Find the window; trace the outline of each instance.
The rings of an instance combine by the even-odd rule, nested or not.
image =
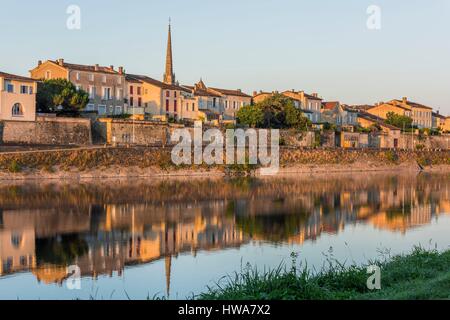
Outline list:
[[[141,87],[137,87],[137,95],[141,95]]]
[[[169,108],[170,104],[168,98],[166,101],[166,112],[169,112]]]
[[[14,93],[14,85],[9,81],[5,81],[4,89],[9,93]]]
[[[86,109],[86,111],[94,111],[94,109],[95,105],[93,104],[87,104]]]
[[[120,76],[117,81],[117,82],[119,85],[122,84],[122,79]]]
[[[51,71],[46,71],[45,75],[45,79],[51,79]]]
[[[141,107],[142,105],[142,99],[140,96],[138,99],[138,107]]]
[[[195,103],[192,103],[192,111],[195,111]]]
[[[120,106],[116,106],[115,110],[115,114],[117,115],[122,114],[122,107]]]
[[[90,99],[95,99],[96,95],[96,87],[94,86],[90,86],[89,89]]]
[[[103,89],[103,100],[110,100],[111,98],[111,88],[107,87],[106,87],[104,88]]]
[[[103,115],[106,114],[106,105],[99,105],[98,108],[98,113],[99,115]]]
[[[29,88],[29,94],[32,95],[33,93],[33,88],[31,85]]]
[[[225,103],[225,108],[228,109],[228,100],[226,100]]]
[[[28,88],[30,87],[23,85],[21,85],[20,88],[20,93],[23,94],[28,94]]]
[[[177,92],[175,90],[174,95],[174,97],[177,98]]]
[[[80,79],[80,74],[78,71],[76,74],[76,80],[79,81]]]
[[[213,99],[213,106],[215,109],[216,105],[216,100],[218,99],[214,98]]]
[[[134,105],[134,98],[132,97],[130,97],[130,106],[133,107]]]
[[[102,78],[102,82],[105,83],[107,82],[107,80],[106,76],[103,76]]]
[[[13,118],[15,116],[23,116],[23,109],[20,103],[16,103],[16,105],[15,103],[12,109],[12,114]]]
[[[174,103],[174,112],[177,112],[177,100],[175,100]]]
[[[166,97],[170,97],[170,91],[166,91]]]
[[[123,97],[123,89],[119,88],[118,88],[116,92],[116,98],[117,100],[121,100]]]
[[[94,79],[94,74],[90,74],[89,77],[89,81],[94,82],[94,81],[95,77]]]
[[[130,86],[130,95],[133,95],[134,93],[134,87],[132,86]]]

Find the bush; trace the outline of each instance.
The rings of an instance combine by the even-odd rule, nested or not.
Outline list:
[[[16,173],[21,172],[22,169],[20,165],[16,160],[12,160],[12,161],[9,166],[8,169],[11,173]]]

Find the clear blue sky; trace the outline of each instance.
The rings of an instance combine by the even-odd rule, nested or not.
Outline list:
[[[440,109],[442,113],[450,114],[450,0],[309,0],[229,0],[225,1],[191,0],[150,1],[146,0],[70,0],[10,1],[0,0],[0,33],[3,45],[0,51],[0,70],[25,75],[38,61],[63,57],[69,62],[123,66],[130,72],[146,74],[161,80],[164,69],[168,16],[172,17],[175,71],[180,83],[191,84],[203,77],[207,85],[235,89],[240,88],[250,93],[255,90],[280,90],[293,89],[317,92],[327,100],[337,100],[352,104],[374,103],[404,96]],[[71,3],[80,6],[82,22],[80,31],[71,31],[66,28],[66,9]],[[366,26],[368,6],[373,4],[381,6],[381,31],[370,31]]]

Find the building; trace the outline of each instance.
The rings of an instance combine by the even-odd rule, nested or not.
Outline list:
[[[113,66],[105,67],[97,64],[93,65],[85,65],[68,63],[61,59],[55,61],[49,60],[43,62],[39,60],[38,66],[30,71],[31,78],[38,80],[59,79],[65,79],[73,83],[77,88],[88,92],[90,99],[85,111],[96,112],[100,115],[105,115],[122,114],[127,106],[125,96],[126,90],[125,73],[123,67],[119,67],[116,71]]]
[[[242,107],[246,106],[251,105],[252,100],[251,96],[245,93],[240,89],[232,90],[228,89],[214,88],[208,88],[212,91],[217,93],[221,96],[221,100],[223,108],[223,112],[222,112],[224,120],[235,120],[237,113]]]
[[[207,87],[201,78],[200,81],[193,86],[186,85],[184,87],[190,90],[197,103],[199,111],[203,112],[209,118],[215,118],[212,120],[235,120],[238,111],[245,106],[251,105],[252,97],[243,92],[239,89],[235,90]]]
[[[380,130],[372,136],[372,147],[383,148],[400,148],[401,133],[401,129],[394,126],[388,124],[381,118],[369,113],[365,112],[360,112],[358,115],[358,124],[362,127],[367,129],[376,128]]]
[[[333,124],[337,126],[353,126],[358,125],[358,112],[352,109],[340,104],[341,103],[336,101],[334,102],[322,102],[321,118],[322,122]]]
[[[435,129],[439,129],[443,131],[441,132],[450,132],[450,117],[446,117],[440,114],[438,113],[440,112],[433,112],[432,115],[432,120],[433,120],[432,124],[432,128]]]
[[[159,81],[144,75],[127,74],[126,78],[128,97],[128,103],[127,114],[144,114],[147,116],[145,117],[166,119],[171,118],[178,120],[183,119],[183,114],[182,101],[184,101],[184,96],[189,95],[190,91],[187,89],[177,84],[171,84]]]
[[[318,124],[322,122],[321,119],[321,107],[322,99],[318,98],[317,94],[310,95],[306,94],[302,91],[296,92],[294,90],[290,91],[286,91],[281,94],[289,98],[293,101],[295,107],[301,110],[306,117],[314,124]],[[270,93],[261,91],[259,92],[253,92],[253,103],[259,103],[270,97],[279,93],[278,90]]]
[[[421,104],[409,101],[407,97],[403,97],[402,100],[392,100],[386,103],[382,102],[367,110],[368,113],[375,115],[381,118],[386,119],[389,112],[393,112],[399,115],[410,117],[413,121],[413,125],[419,128],[432,128],[432,108]]]
[[[293,90],[283,92],[283,96],[284,95],[299,101],[300,107],[301,110],[310,111],[312,112],[312,118],[310,119],[314,124],[318,124],[322,122],[321,119],[322,100],[317,93],[307,94],[303,91],[297,91]]]
[[[34,80],[26,77],[5,73],[0,71],[0,120],[29,121],[35,121],[36,117],[36,102],[37,82]]]

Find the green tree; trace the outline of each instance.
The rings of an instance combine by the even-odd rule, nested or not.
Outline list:
[[[386,123],[394,126],[401,129],[405,128],[411,128],[413,121],[410,117],[399,115],[393,112],[389,112],[386,116],[387,117],[385,121]]]
[[[37,101],[37,108],[40,112],[51,113],[56,113],[64,115],[70,115],[75,116],[79,115],[80,111],[85,108],[90,99],[88,93],[83,90],[79,90],[69,81],[65,79],[52,79],[50,80],[44,80],[38,84]]]
[[[293,105],[290,104],[286,106],[284,111],[286,116],[286,126],[300,130],[306,131],[307,129],[311,124],[311,123],[307,117],[305,117],[303,113]]]
[[[264,115],[263,111],[260,107],[256,106],[245,106],[239,110],[237,114],[237,119],[240,124],[248,125],[249,126],[253,128],[258,127],[262,124],[264,119]]]

